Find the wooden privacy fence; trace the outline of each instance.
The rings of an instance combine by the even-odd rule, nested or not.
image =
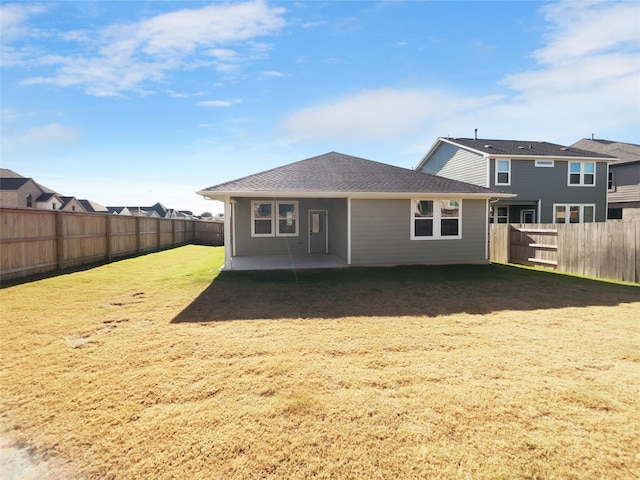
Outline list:
[[[168,219],[27,209],[0,209],[0,276],[4,280],[103,261],[150,252],[191,243],[214,245],[223,245],[223,224],[182,219]]]
[[[495,261],[551,268],[563,272],[598,278],[640,283],[640,253],[637,248],[640,237],[640,221],[610,221],[606,222],[571,224],[491,224],[490,233],[490,259]]]

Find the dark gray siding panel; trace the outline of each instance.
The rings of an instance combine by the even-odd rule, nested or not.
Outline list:
[[[511,186],[495,185],[495,159],[490,161],[490,174],[491,188],[510,193],[517,193],[517,197],[502,202],[513,204],[520,202],[541,201],[541,214],[540,223],[553,223],[554,215],[553,204],[596,204],[596,221],[605,221],[606,217],[607,173],[606,163],[600,162],[596,164],[596,186],[568,186],[568,162],[555,160],[554,167],[535,167],[535,160],[511,160]]]
[[[634,163],[615,165],[611,165],[610,169],[613,174],[614,186],[614,191],[609,192],[609,202],[623,202],[640,201],[640,163],[634,161]]]
[[[487,162],[482,156],[447,143],[442,142],[434,152],[428,161],[421,170],[423,172],[442,176],[448,178],[466,182],[481,186],[487,187]]]
[[[255,200],[274,201],[280,199],[238,198],[236,204],[235,230],[236,234],[236,256],[299,254],[308,254],[308,213],[310,209],[328,210],[329,224],[329,253],[346,260],[347,256],[347,199],[281,199],[284,201],[289,200],[297,200],[299,204],[299,237],[251,237],[251,202]]]
[[[485,200],[462,200],[462,239],[442,240],[410,240],[410,230],[412,225],[410,200],[371,200],[353,199],[351,203],[352,233],[352,265],[414,263],[479,261],[485,259],[487,239],[486,230],[487,221]]]

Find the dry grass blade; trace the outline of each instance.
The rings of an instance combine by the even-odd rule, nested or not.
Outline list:
[[[640,467],[640,408],[637,401],[640,384],[640,288],[502,266],[412,267],[296,272],[218,273],[222,249],[190,246],[0,290],[2,436],[5,443],[20,446],[35,461],[45,461],[50,479],[369,478],[458,478],[503,479],[636,478]]]

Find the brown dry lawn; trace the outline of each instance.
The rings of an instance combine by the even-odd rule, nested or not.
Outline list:
[[[633,479],[640,473],[640,288],[503,266],[409,267],[298,272],[219,273],[213,270],[222,262],[221,248],[189,246],[0,290],[1,402],[0,432],[5,441],[23,448],[34,462],[43,462],[49,479],[237,479],[252,478]]]

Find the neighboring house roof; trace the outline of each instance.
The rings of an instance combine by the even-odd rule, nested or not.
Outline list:
[[[574,147],[591,151],[610,156],[615,157],[620,160],[616,164],[628,163],[638,161],[640,161],[640,145],[601,139],[585,139],[580,140],[571,146]]]
[[[6,178],[2,177],[0,180],[0,190],[17,190],[30,181],[33,180],[29,178],[19,177],[12,177]]]
[[[36,200],[37,203],[46,202],[57,196],[55,193],[44,193],[40,195]]]
[[[3,178],[24,178],[23,176],[9,169],[4,168],[0,168],[0,177]]]
[[[109,213],[109,210],[104,206],[90,200],[86,199],[78,199],[78,201],[87,212],[92,213]]]
[[[555,158],[586,159],[608,161],[613,161],[617,159],[609,155],[602,154],[573,147],[569,147],[548,142],[511,140],[459,138],[449,138],[439,137],[432,147],[422,159],[416,169],[422,168],[431,155],[440,144],[444,142],[471,150],[485,157],[534,158],[550,157]]]
[[[373,195],[380,197],[430,193],[444,196],[461,195],[483,198],[487,198],[513,195],[454,180],[335,152],[331,152],[204,189],[196,193],[210,198],[223,199],[225,195],[242,196],[260,196],[264,195],[295,196],[303,195],[320,197],[359,196]]]

